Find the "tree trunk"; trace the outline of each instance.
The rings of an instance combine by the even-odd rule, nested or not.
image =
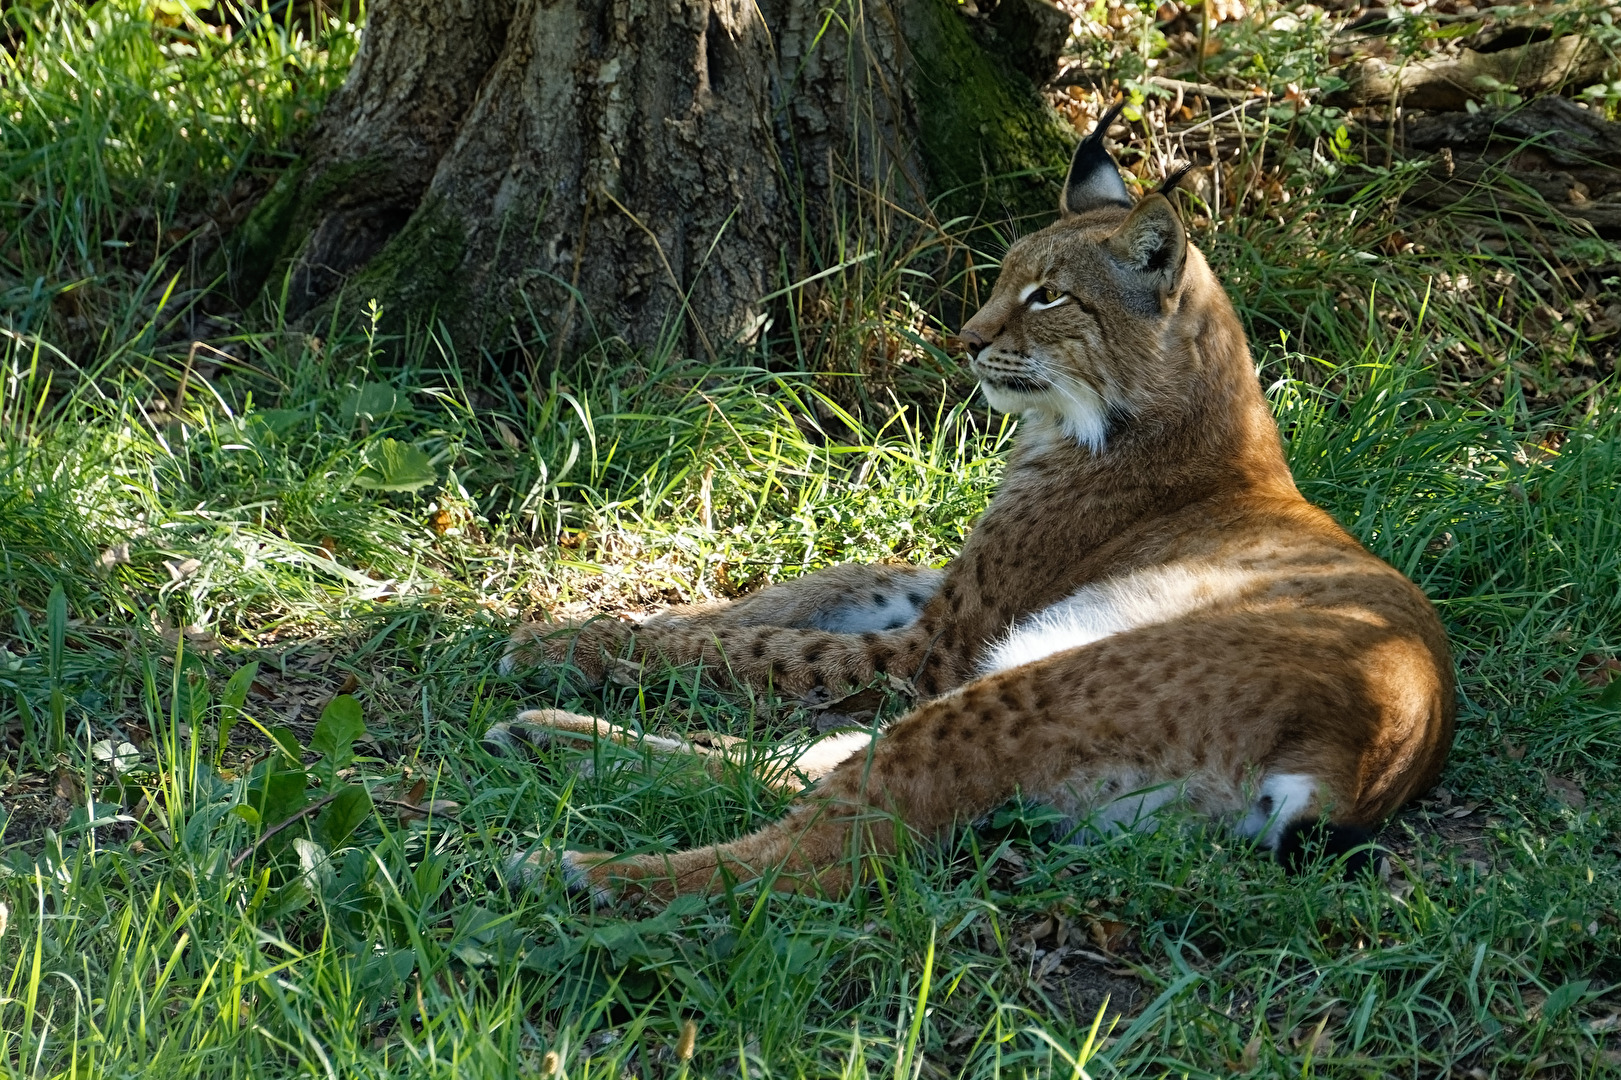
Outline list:
[[[393,326],[442,324],[463,349],[579,348],[613,336],[636,348],[667,346],[706,356],[760,331],[771,294],[848,256],[848,243],[872,243],[896,221],[924,221],[943,197],[948,211],[1048,212],[1072,134],[1042,103],[1029,78],[1050,75],[1068,18],[1044,0],[1004,0],[995,18],[974,29],[948,0],[660,0],[375,0],[354,71],[326,109],[298,162],[261,203],[228,248],[238,292],[269,291],[296,321],[348,314],[375,298]]]

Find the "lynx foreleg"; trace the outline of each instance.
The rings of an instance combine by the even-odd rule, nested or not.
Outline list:
[[[640,624],[645,630],[667,625],[710,629],[767,626],[851,634],[899,629],[914,622],[943,581],[945,571],[911,566],[848,563],[824,569],[759,590],[726,603],[674,609],[656,614]]]
[[[908,631],[943,579],[944,571],[912,567],[845,564],[771,586],[736,601],[659,613],[639,624],[612,618],[598,618],[585,623],[529,623],[516,628],[502,662],[503,671],[541,662],[572,662],[595,681],[615,674],[633,680],[639,662],[656,658],[673,665],[701,663],[731,675],[733,681],[803,693],[820,686],[840,687],[857,685],[886,670],[900,643],[889,638],[909,639]]]

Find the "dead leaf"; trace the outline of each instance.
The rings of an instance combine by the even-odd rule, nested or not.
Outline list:
[[[199,559],[189,558],[177,563],[172,560],[164,560],[163,565],[170,575],[171,582],[179,582],[189,577],[202,567]]]
[[[1325,1029],[1329,1018],[1325,1016],[1310,1034],[1300,1032],[1292,1040],[1296,1049],[1305,1051],[1315,1058],[1326,1056],[1332,1054],[1335,1044],[1333,1039]]]
[[[187,650],[195,652],[212,652],[220,650],[223,646],[216,636],[201,625],[194,624],[186,627],[177,627],[164,620],[160,620],[158,612],[152,611],[151,616],[153,626],[170,649],[177,649],[183,640]]]
[[[101,552],[97,561],[97,570],[101,573],[109,573],[116,565],[125,565],[130,563],[130,546],[126,541],[113,546]]]
[[[1571,780],[1551,774],[1546,774],[1545,781],[1548,793],[1557,801],[1571,809],[1580,811],[1585,808],[1587,799],[1584,792],[1580,786]]]
[[[1227,1066],[1235,1071],[1246,1073],[1252,1071],[1258,1066],[1260,1054],[1264,1044],[1261,1034],[1256,1034],[1248,1042],[1243,1049],[1238,1061],[1227,1061]]]
[[[1621,1026],[1621,1012],[1612,1012],[1605,1017],[1592,1020],[1587,1023],[1587,1030],[1593,1034],[1599,1034],[1611,1031]]]
[[[1023,870],[1026,866],[1026,862],[1023,857],[1009,847],[1002,847],[997,854],[997,860],[1005,862],[1016,870]]]
[[[334,696],[349,694],[355,691],[359,686],[359,681],[356,675],[352,672],[347,672],[339,686],[334,692]]]
[[[500,440],[510,451],[517,452],[521,451],[521,441],[515,432],[505,423],[499,419],[495,419],[494,423]]]
[[[82,802],[84,797],[84,791],[78,775],[70,770],[61,769],[56,774],[52,792],[58,797],[75,804]]]
[[[1057,969],[1069,951],[1064,948],[1058,948],[1046,954],[1039,962],[1033,976],[1033,981],[1039,983],[1044,980]]]
[[[441,818],[454,815],[455,811],[459,809],[459,803],[449,800],[434,800],[426,804],[411,805],[395,804],[395,812],[400,822],[404,823],[429,817]]]
[[[1039,943],[1055,935],[1059,923],[1052,914],[1044,916],[1042,920],[1031,927],[1026,936],[1033,943]]]
[[[116,774],[127,772],[139,764],[140,750],[128,741],[121,741],[116,744],[110,739],[102,739],[91,746],[92,755],[96,760],[110,765]]]
[[[1133,936],[1130,928],[1127,924],[1114,920],[1088,917],[1088,931],[1091,939],[1105,955],[1115,956],[1129,948]]]
[[[1578,673],[1583,683],[1590,688],[1601,689],[1607,686],[1614,680],[1621,677],[1621,659],[1603,656],[1595,653],[1588,653],[1578,664]]]

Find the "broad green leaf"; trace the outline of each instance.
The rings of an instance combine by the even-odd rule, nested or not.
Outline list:
[[[413,491],[434,482],[436,474],[428,455],[417,447],[397,440],[384,438],[367,450],[365,463],[357,473],[354,481],[357,486],[386,491]]]
[[[1557,1016],[1585,999],[1590,984],[1589,980],[1581,979],[1562,984],[1549,994],[1543,1006],[1542,1015],[1549,1018]]]
[[[278,437],[287,435],[309,418],[310,414],[306,410],[283,409],[265,409],[256,411],[247,417],[247,421],[265,429],[273,436]]]
[[[332,870],[327,851],[321,844],[303,837],[296,837],[292,842],[294,848],[297,853],[302,871],[304,884],[313,893],[321,893],[332,878]]]
[[[400,410],[399,392],[387,383],[368,382],[351,391],[345,398],[341,408],[342,415],[349,420],[382,418]]]
[[[330,851],[338,849],[371,813],[372,801],[366,788],[358,783],[342,788],[333,800],[318,814],[314,832]]]
[[[308,802],[308,776],[301,770],[271,770],[266,772],[250,790],[250,805],[258,812],[261,824],[267,827],[281,823],[302,809]]]
[[[270,729],[269,734],[288,761],[295,765],[300,765],[303,751],[297,740],[296,734],[289,728],[283,725]]]
[[[313,734],[310,748],[322,755],[323,771],[330,775],[353,760],[353,743],[366,734],[360,704],[354,697],[344,694],[334,698],[324,709]]]
[[[258,661],[253,661],[233,673],[222,692],[215,759],[216,768],[220,765],[232,730],[240,720],[241,711],[252,683],[258,671]]]
[[[262,820],[258,811],[250,805],[244,804],[236,804],[231,806],[229,812],[240,818],[254,828],[258,828]]]

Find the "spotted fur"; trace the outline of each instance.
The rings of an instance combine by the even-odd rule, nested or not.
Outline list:
[[[1337,851],[1436,780],[1452,741],[1455,689],[1446,638],[1422,591],[1366,550],[1296,489],[1232,305],[1163,192],[1129,203],[1097,134],[1075,155],[1058,222],[1012,246],[990,299],[960,333],[989,403],[1024,418],[1005,476],[989,510],[945,571],[839,566],[723,605],[657,616],[637,626],[606,619],[583,627],[530,627],[514,638],[513,660],[564,659],[600,676],[615,657],[704,663],[743,683],[806,694],[832,694],[885,673],[911,680],[923,702],[818,780],[782,820],[731,843],[667,855],[569,855],[569,870],[591,889],[627,888],[661,895],[715,889],[725,880],[772,874],[778,887],[835,891],[850,885],[854,853],[892,850],[896,838],[886,814],[927,835],[985,813],[1017,792],[1048,800],[1083,828],[1135,827],[1172,801],[1217,818],[1290,858],[1307,849]],[[1327,841],[1308,845],[1303,827],[1323,821]]]

